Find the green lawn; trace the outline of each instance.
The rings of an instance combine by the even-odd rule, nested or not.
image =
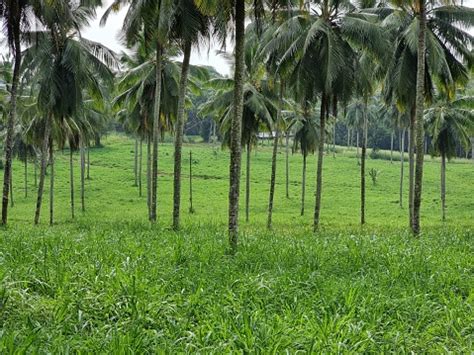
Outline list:
[[[423,236],[415,240],[407,231],[407,210],[398,206],[399,164],[383,160],[368,160],[368,167],[380,170],[381,174],[376,187],[368,180],[367,213],[368,225],[362,229],[358,226],[359,212],[359,168],[353,152],[339,152],[336,157],[326,156],[321,230],[315,236],[312,231],[315,159],[309,159],[306,216],[299,217],[301,155],[291,156],[291,199],[284,198],[284,149],[279,156],[279,171],[276,195],[274,232],[265,231],[270,169],[270,147],[260,147],[252,157],[252,190],[250,223],[241,222],[241,243],[236,257],[228,256],[226,230],[228,182],[228,152],[204,145],[185,146],[185,176],[187,180],[188,152],[191,148],[194,156],[194,214],[188,214],[188,181],[183,182],[183,230],[178,233],[170,231],[172,188],[172,145],[160,146],[159,224],[152,227],[146,221],[146,197],[139,198],[133,183],[133,142],[116,135],[104,140],[105,148],[91,151],[91,180],[86,182],[87,210],[83,215],[78,207],[76,221],[70,220],[67,152],[57,154],[56,226],[47,227],[47,197],[45,201],[41,227],[32,227],[35,192],[31,183],[30,198],[24,199],[22,166],[15,165],[15,203],[8,228],[0,231],[0,352],[81,353],[181,352],[306,352],[311,353],[360,352],[471,353],[474,346],[474,164],[460,160],[448,164],[448,219],[444,226],[440,221],[439,161],[427,157],[422,212]]]

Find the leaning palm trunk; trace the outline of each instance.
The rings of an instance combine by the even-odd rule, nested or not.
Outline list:
[[[82,212],[85,212],[85,149],[83,144],[81,142],[80,153],[80,164],[81,184],[81,208]]]
[[[316,185],[316,193],[314,219],[314,224],[313,228],[315,232],[319,226],[322,192],[322,173],[324,153],[325,135],[325,129],[327,110],[327,96],[323,93],[321,101],[320,127],[319,143],[318,156],[317,168]]]
[[[3,186],[2,207],[2,224],[6,225],[8,218],[8,207],[10,186],[9,185],[11,181],[12,173],[13,143],[14,131],[16,119],[17,101],[17,94],[20,77],[20,72],[22,55],[21,51],[20,38],[15,35],[15,61],[12,81],[10,101],[10,111],[8,116],[7,129],[7,133],[5,143],[5,155],[4,178]],[[19,23],[14,26],[20,26]]]
[[[54,153],[53,140],[50,136],[49,144],[50,164],[51,173],[50,174],[50,207],[50,225],[53,225],[54,221],[54,177],[55,173],[54,168]]]
[[[401,165],[400,170],[400,183],[399,196],[399,200],[400,208],[403,208],[403,191],[404,171],[404,161],[405,141],[405,136],[406,128],[403,128],[403,130],[400,136],[401,147],[400,148],[400,161]]]
[[[414,191],[413,212],[412,232],[416,235],[418,235],[420,231],[420,214],[422,191],[424,155],[423,153],[424,143],[424,124],[423,120],[424,110],[425,59],[426,43],[425,45],[426,35],[426,15],[425,0],[420,0],[420,18],[418,40],[417,67],[416,90],[416,165]]]
[[[441,194],[442,214],[442,221],[444,222],[446,219],[446,215],[445,211],[446,207],[446,154],[442,153],[441,156]]]
[[[152,157],[151,196],[150,221],[154,223],[157,219],[157,200],[158,166],[158,144],[160,132],[160,116],[161,94],[161,82],[162,60],[162,48],[159,42],[157,43],[156,56],[156,68],[154,108],[153,127],[153,146]]]
[[[182,66],[179,90],[178,104],[176,125],[175,140],[174,165],[173,208],[173,229],[177,230],[180,226],[180,215],[181,193],[181,176],[182,154],[182,149],[184,129],[185,113],[185,104],[187,84],[191,53],[191,42],[186,40],[184,51],[184,56]]]
[[[38,192],[35,213],[34,223],[36,226],[39,222],[40,216],[43,197],[44,187],[48,162],[49,137],[51,133],[52,118],[49,114],[46,124],[45,128],[42,148],[41,153],[41,159],[40,174],[38,186]]]
[[[305,154],[303,154],[303,162],[302,181],[302,187],[301,206],[301,210],[300,215],[302,216],[304,215],[305,207],[305,200],[306,180],[306,173],[307,159],[307,155]]]
[[[250,168],[251,150],[251,146],[250,139],[247,145],[247,149],[246,170],[246,191],[245,208],[246,222],[249,222],[249,213],[250,193]]]
[[[36,188],[38,183],[37,178],[37,156],[35,151],[35,156],[33,164],[34,170],[34,187]]]
[[[234,109],[231,126],[230,155],[230,164],[229,213],[229,224],[228,224],[230,248],[232,253],[236,252],[238,241],[239,194],[240,190],[241,156],[241,139],[242,129],[243,103],[243,91],[245,66],[244,61],[245,29],[245,0],[235,0],[235,69],[234,86]]]
[[[279,122],[281,115],[283,100],[283,83],[284,82],[280,81],[280,86],[279,101],[276,120],[275,129],[275,135],[273,144],[272,159],[271,177],[270,186],[269,205],[268,209],[267,228],[270,229],[272,228],[272,218],[274,198],[276,179],[277,158],[279,138],[280,138],[280,129]]]
[[[75,207],[74,190],[74,186],[73,159],[73,151],[71,145],[70,148],[69,160],[70,170],[70,198],[71,212],[71,216],[73,220],[75,217]]]
[[[367,105],[367,102],[365,102],[364,115],[362,145],[361,168],[361,208],[360,221],[361,225],[364,225],[366,221],[365,219],[366,193],[366,175],[365,171],[366,159],[367,141],[368,133]]]

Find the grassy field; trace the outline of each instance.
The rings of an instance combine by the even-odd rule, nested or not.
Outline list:
[[[423,230],[422,238],[414,239],[406,230],[407,210],[398,206],[399,164],[383,160],[368,160],[368,167],[382,171],[377,186],[368,181],[367,204],[368,226],[359,228],[359,168],[353,152],[339,152],[336,157],[327,156],[324,177],[322,228],[316,236],[311,231],[315,161],[309,158],[306,215],[299,217],[301,155],[291,156],[291,199],[285,199],[283,169],[284,153],[279,154],[279,171],[276,195],[274,232],[265,231],[270,169],[270,147],[260,147],[252,157],[252,186],[250,223],[242,222],[241,244],[236,256],[228,256],[226,231],[228,180],[228,152],[204,145],[187,145],[184,152],[193,151],[194,214],[187,213],[188,181],[183,182],[183,230],[177,233],[170,230],[172,186],[172,145],[160,146],[159,224],[151,227],[146,221],[146,197],[139,198],[133,183],[133,142],[116,135],[104,140],[105,148],[91,151],[91,180],[86,182],[87,210],[83,215],[78,208],[76,221],[70,220],[67,152],[57,154],[56,226],[47,227],[47,204],[44,209],[42,226],[32,227],[35,192],[31,183],[30,197],[24,199],[22,166],[15,165],[15,203],[8,228],[0,231],[0,352],[81,353],[181,352],[224,353],[233,351],[270,353],[289,352],[323,353],[360,352],[471,353],[474,346],[474,164],[461,160],[448,164],[448,221],[440,223],[439,161],[427,158],[422,214]]]

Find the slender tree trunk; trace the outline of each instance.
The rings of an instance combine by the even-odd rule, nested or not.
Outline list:
[[[90,148],[88,145],[87,150],[87,180],[90,180]]]
[[[192,169],[193,160],[192,157],[192,151],[190,151],[189,154],[189,203],[190,201],[189,213],[194,213],[193,202],[193,193],[192,176],[193,178]]]
[[[70,143],[69,153],[70,152],[69,156],[70,174],[70,198],[71,212],[71,216],[73,220],[75,218],[74,189],[74,180],[73,165],[74,167],[73,160],[73,151]]]
[[[134,154],[134,187],[138,187],[138,140],[136,137],[135,141]]]
[[[160,131],[159,120],[160,116],[161,94],[161,83],[162,61],[162,48],[160,43],[157,43],[156,56],[156,75],[155,79],[156,83],[155,91],[154,106],[153,129],[153,140],[152,163],[152,172],[151,181],[152,185],[151,192],[150,222],[155,223],[157,219],[157,191],[158,169],[158,146]]]
[[[350,144],[351,130],[348,126],[347,128],[347,148],[350,148]]]
[[[14,204],[13,187],[13,174],[11,174],[10,177],[10,185],[9,183],[10,189],[10,207],[14,208]]]
[[[390,163],[393,164],[393,155],[394,139],[394,132],[392,129],[391,136],[391,140],[390,157]]]
[[[280,137],[280,121],[283,102],[283,83],[280,77],[280,84],[279,101],[276,120],[275,129],[275,135],[273,144],[271,176],[270,187],[269,204],[268,211],[267,228],[270,229],[272,228],[272,218],[274,198],[276,178],[277,159],[278,149],[278,145]]]
[[[147,176],[147,201],[148,213],[150,219],[151,211],[151,188],[152,190],[151,183],[151,153],[151,139],[149,134],[147,137],[147,172],[146,170]]]
[[[139,197],[142,197],[142,179],[143,161],[143,138],[140,138],[139,157],[139,166],[138,175],[139,193]]]
[[[307,159],[307,155],[303,153],[303,162],[302,181],[302,187],[301,206],[301,211],[300,215],[302,216],[304,215],[305,207],[305,201],[306,181],[306,175]]]
[[[408,146],[409,148],[409,199],[408,203],[409,207],[409,226],[412,227],[413,217],[413,209],[414,185],[415,163],[415,128],[414,130],[415,124],[415,107],[413,107],[411,113],[411,120],[409,130]]]
[[[13,152],[14,130],[16,121],[17,101],[17,94],[20,77],[20,72],[22,56],[20,40],[19,35],[14,38],[15,55],[10,100],[10,110],[8,115],[7,128],[7,133],[5,141],[5,156],[4,177],[2,203],[2,225],[6,225],[8,220],[8,212],[9,192],[11,189],[9,185],[12,179],[12,166]],[[19,22],[14,24],[15,32],[19,34],[20,32],[20,25],[19,14],[20,10],[18,2],[13,2],[17,5],[11,10],[18,13],[15,14]]]
[[[38,192],[35,213],[34,223],[36,226],[39,222],[40,216],[43,197],[44,187],[48,162],[49,148],[49,142],[51,131],[52,117],[49,113],[44,132],[43,143],[41,153],[41,160],[40,175],[38,187]]]
[[[423,151],[424,147],[424,118],[425,80],[426,28],[426,7],[425,0],[419,0],[420,7],[419,24],[417,63],[416,92],[416,153],[416,162],[414,188],[413,215],[412,231],[417,236],[420,232],[420,214],[422,194],[423,173],[424,155]]]
[[[319,145],[318,154],[317,170],[316,183],[316,197],[314,217],[314,224],[313,228],[315,232],[319,225],[320,219],[320,215],[322,192],[322,179],[323,161],[324,155],[325,133],[326,115],[328,110],[327,103],[327,96],[323,92],[321,102],[320,127]]]
[[[367,101],[365,101],[364,106],[363,130],[362,145],[361,168],[361,208],[360,221],[361,225],[364,225],[366,221],[365,219],[366,193],[366,173],[365,169],[366,159],[367,141],[368,133],[367,105]]]
[[[473,161],[474,163],[474,137],[472,137],[470,138],[471,142],[471,158]]]
[[[50,225],[53,225],[54,221],[54,177],[55,173],[54,168],[54,153],[53,140],[50,136],[49,144],[50,162],[50,170],[51,168],[50,178]]]
[[[191,41],[186,41],[184,48],[184,55],[181,72],[181,76],[179,90],[178,104],[176,125],[175,134],[174,172],[173,201],[173,229],[178,230],[180,226],[180,215],[181,193],[181,175],[182,153],[182,148],[185,119],[185,102],[189,68],[191,53]]]
[[[286,133],[286,145],[285,150],[286,148],[285,155],[285,162],[286,168],[285,172],[286,180],[286,198],[289,199],[289,138],[290,134],[289,129]]]
[[[81,208],[82,212],[85,212],[85,159],[86,161],[85,152],[85,148],[82,142],[81,141],[80,154],[80,168],[81,188]]]
[[[34,169],[34,186],[36,189],[37,185],[37,157],[35,152],[34,165],[33,164]]]
[[[235,0],[235,56],[234,99],[234,109],[231,126],[230,159],[230,177],[229,200],[229,240],[231,252],[235,253],[237,249],[238,239],[238,224],[240,183],[241,163],[241,143],[242,127],[243,105],[243,91],[245,66],[244,61],[245,31],[245,0]]]
[[[446,156],[443,152],[441,155],[441,194],[442,214],[442,221],[444,222],[446,219],[446,215],[445,211],[446,207]]]
[[[247,144],[247,149],[246,170],[246,197],[245,204],[246,222],[249,222],[249,211],[250,191],[250,168],[251,150],[251,146],[250,139]]]
[[[400,170],[400,185],[399,198],[400,208],[403,208],[403,191],[404,171],[404,162],[405,142],[405,136],[406,130],[404,127],[400,137],[401,146],[400,149],[400,161],[401,165]]]
[[[25,198],[29,197],[28,196],[28,157],[26,153],[25,152],[24,170],[24,180],[25,194]]]
[[[359,162],[360,157],[359,148],[359,129],[357,129],[356,134],[356,153],[358,164]]]
[[[333,103],[333,114],[335,119],[333,129],[333,156],[335,159],[336,155],[336,130],[337,124],[338,108],[338,104],[337,95],[334,95],[332,105]]]

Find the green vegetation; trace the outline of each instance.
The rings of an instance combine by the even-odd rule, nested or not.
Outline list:
[[[299,217],[302,158],[300,154],[290,155],[290,199],[285,198],[284,174],[277,174],[273,232],[265,232],[266,214],[265,202],[270,174],[271,146],[259,147],[254,151],[250,223],[242,223],[241,247],[234,257],[229,256],[226,226],[228,152],[202,144],[185,145],[183,152],[193,150],[194,214],[183,213],[185,227],[179,232],[171,231],[173,170],[172,144],[163,144],[160,148],[161,173],[159,177],[158,225],[150,225],[146,220],[146,197],[139,198],[133,177],[134,141],[120,136],[111,136],[103,140],[105,148],[91,150],[91,180],[86,181],[86,213],[77,213],[76,222],[70,224],[68,170],[68,152],[58,153],[56,195],[57,225],[32,227],[33,198],[22,198],[22,174],[14,175],[16,201],[11,213],[12,224],[0,233],[0,351],[83,352],[179,351],[200,352],[311,350],[315,352],[366,351],[426,352],[469,352],[473,348],[474,300],[474,236],[472,215],[474,186],[463,183],[473,178],[472,162],[458,160],[448,164],[448,220],[441,226],[438,159],[427,158],[423,209],[424,235],[414,240],[409,231],[406,211],[398,206],[398,165],[385,160],[368,160],[367,165],[383,171],[376,186],[367,185],[367,225],[361,229],[358,225],[358,180],[353,178],[358,169],[355,152],[339,152],[336,158],[327,157],[324,175],[326,190],[320,232],[313,236],[310,218]],[[315,185],[315,155],[308,155],[308,185]],[[183,179],[183,206],[187,200],[187,184]],[[284,161],[283,146],[277,159]]]

